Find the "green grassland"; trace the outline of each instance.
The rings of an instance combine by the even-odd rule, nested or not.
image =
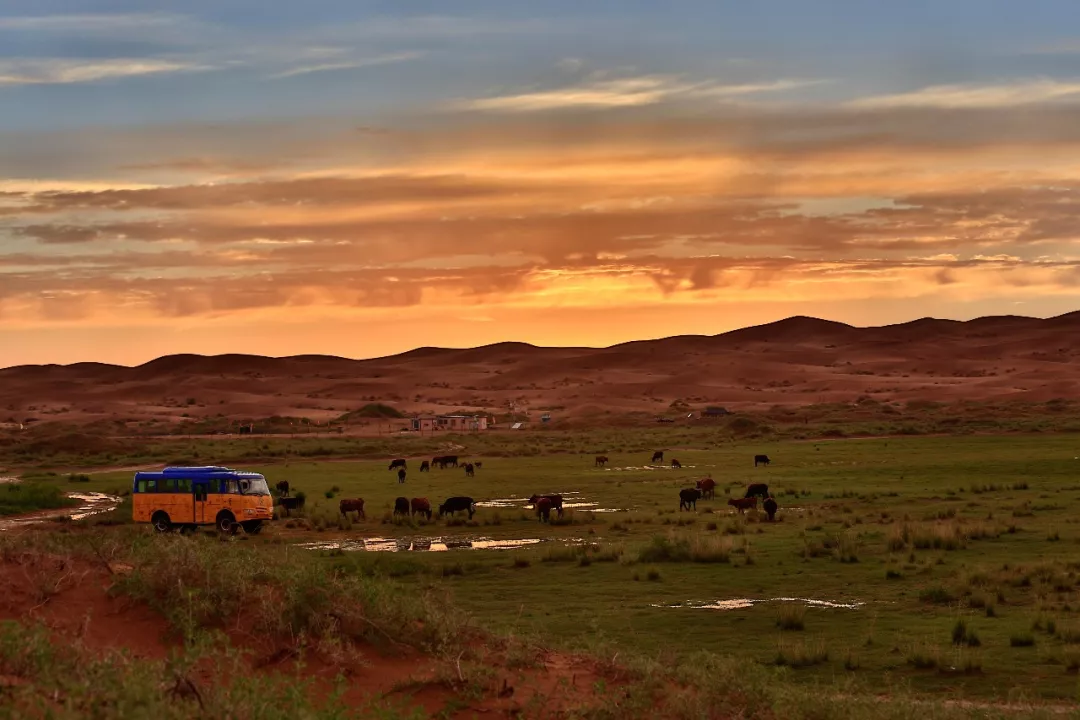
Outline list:
[[[655,445],[683,463],[683,470],[645,469],[652,452],[621,453],[595,445],[574,453],[514,457],[489,447],[486,453],[458,452],[484,465],[469,479],[460,468],[418,473],[419,457],[410,457],[408,480],[401,486],[384,461],[294,461],[240,466],[266,473],[271,485],[284,478],[307,496],[307,507],[247,542],[267,547],[363,537],[537,539],[546,541],[520,549],[382,553],[303,550],[331,567],[364,576],[387,575],[418,588],[449,588],[456,603],[482,626],[561,645],[642,654],[660,661],[706,650],[749,663],[778,667],[795,682],[832,683],[849,678],[875,686],[994,699],[1076,699],[1080,666],[1080,459],[1080,438],[1073,435],[1019,435],[807,441],[708,442],[699,436],[693,446]],[[474,519],[394,520],[391,511],[395,496],[427,497],[435,504],[454,494],[484,500],[527,496],[534,492],[567,492],[567,501],[593,502],[613,513],[574,508],[548,526],[523,507],[479,509]],[[725,505],[751,482],[767,482],[781,508],[775,524],[753,511],[741,517]],[[699,501],[696,512],[678,511],[678,491],[706,474],[718,481],[717,499]],[[130,486],[131,472],[97,474],[79,488],[117,492]],[[368,505],[366,521],[343,520],[336,507],[343,497],[363,497]],[[726,610],[685,607],[736,599],[767,600],[751,607]],[[855,608],[826,608],[777,598],[796,598],[855,604]],[[593,467],[595,449],[609,450],[608,470]],[[774,460],[769,467],[753,468],[753,455],[764,452]]]

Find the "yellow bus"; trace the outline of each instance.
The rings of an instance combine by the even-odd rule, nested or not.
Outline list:
[[[199,525],[214,524],[221,532],[234,533],[240,526],[249,534],[259,533],[264,522],[272,518],[273,502],[265,477],[257,473],[239,471],[219,466],[201,467],[166,467],[162,472],[139,472],[135,474],[133,486],[133,521],[151,523],[158,532],[168,532],[174,529],[192,530]]]

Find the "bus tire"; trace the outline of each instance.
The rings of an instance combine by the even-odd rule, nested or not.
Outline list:
[[[150,520],[155,530],[159,533],[165,533],[170,532],[173,528],[171,521],[167,513],[163,511],[156,511]]]
[[[261,531],[263,524],[263,520],[253,520],[251,521],[246,521],[241,524],[246,534],[252,535],[257,534]]]
[[[216,526],[219,531],[224,534],[235,534],[237,528],[237,524],[232,513],[224,510],[223,512],[219,513],[216,520]]]

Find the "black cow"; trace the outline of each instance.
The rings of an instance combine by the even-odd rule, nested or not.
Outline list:
[[[770,458],[766,455],[760,454],[754,456],[754,465],[756,468],[759,464],[763,464],[767,466],[770,464]]]
[[[774,521],[775,514],[778,508],[778,505],[773,497],[769,497],[763,502],[763,507],[767,515],[770,522]]]
[[[431,462],[432,466],[438,465],[441,469],[445,469],[448,466],[458,467],[458,457],[455,455],[450,455],[446,456],[442,456],[434,457]]]
[[[680,461],[676,459],[672,459],[671,466],[674,469],[681,469],[681,465]]]
[[[475,477],[474,466],[472,463],[466,463],[464,466],[465,473],[467,477]]]
[[[398,458],[400,459],[394,459],[390,464],[388,469],[391,471],[397,468],[401,468],[403,469],[407,468],[406,459]]]
[[[600,467],[604,467],[608,461],[609,463],[609,458],[604,455],[599,455],[595,457],[594,465]]]
[[[406,478],[406,474],[407,474],[405,469],[398,469],[398,479],[399,483],[404,483]]]
[[[454,514],[459,511],[467,511],[470,519],[472,519],[475,509],[475,502],[471,497],[455,496],[448,499],[439,506],[438,513],[440,519],[443,515],[450,514]]]
[[[480,469],[482,467],[482,463],[481,461],[477,461],[474,463],[476,469]]]
[[[275,486],[281,496],[288,496],[289,492],[289,481],[284,480],[277,483]]]
[[[651,462],[655,463],[658,462],[663,462],[664,456],[664,451],[657,451],[653,454]]]
[[[430,462],[425,460],[421,463],[419,471],[422,472],[426,472],[430,471]]]
[[[404,497],[397,497],[395,500],[395,504],[393,514],[396,515],[410,515],[410,502],[408,498]]]
[[[764,483],[755,483],[748,486],[747,490],[744,496],[746,498],[755,496],[759,496],[763,499],[769,497],[768,486]]]
[[[550,500],[550,509],[555,509],[561,518],[563,514],[563,498],[561,494],[550,494],[542,495],[534,494],[529,499],[529,504],[535,507],[540,500],[545,499]]]
[[[684,509],[689,510],[692,508],[696,510],[696,501],[701,498],[702,492],[695,488],[688,488],[680,490],[680,512]]]
[[[302,495],[295,497],[280,497],[279,502],[285,511],[287,516],[289,515],[291,510],[302,509],[305,503],[305,497]]]

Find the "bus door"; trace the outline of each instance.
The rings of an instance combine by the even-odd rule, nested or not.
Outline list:
[[[193,512],[193,522],[198,523],[206,522],[205,514],[209,488],[209,480],[193,480],[193,501],[194,505]]]

